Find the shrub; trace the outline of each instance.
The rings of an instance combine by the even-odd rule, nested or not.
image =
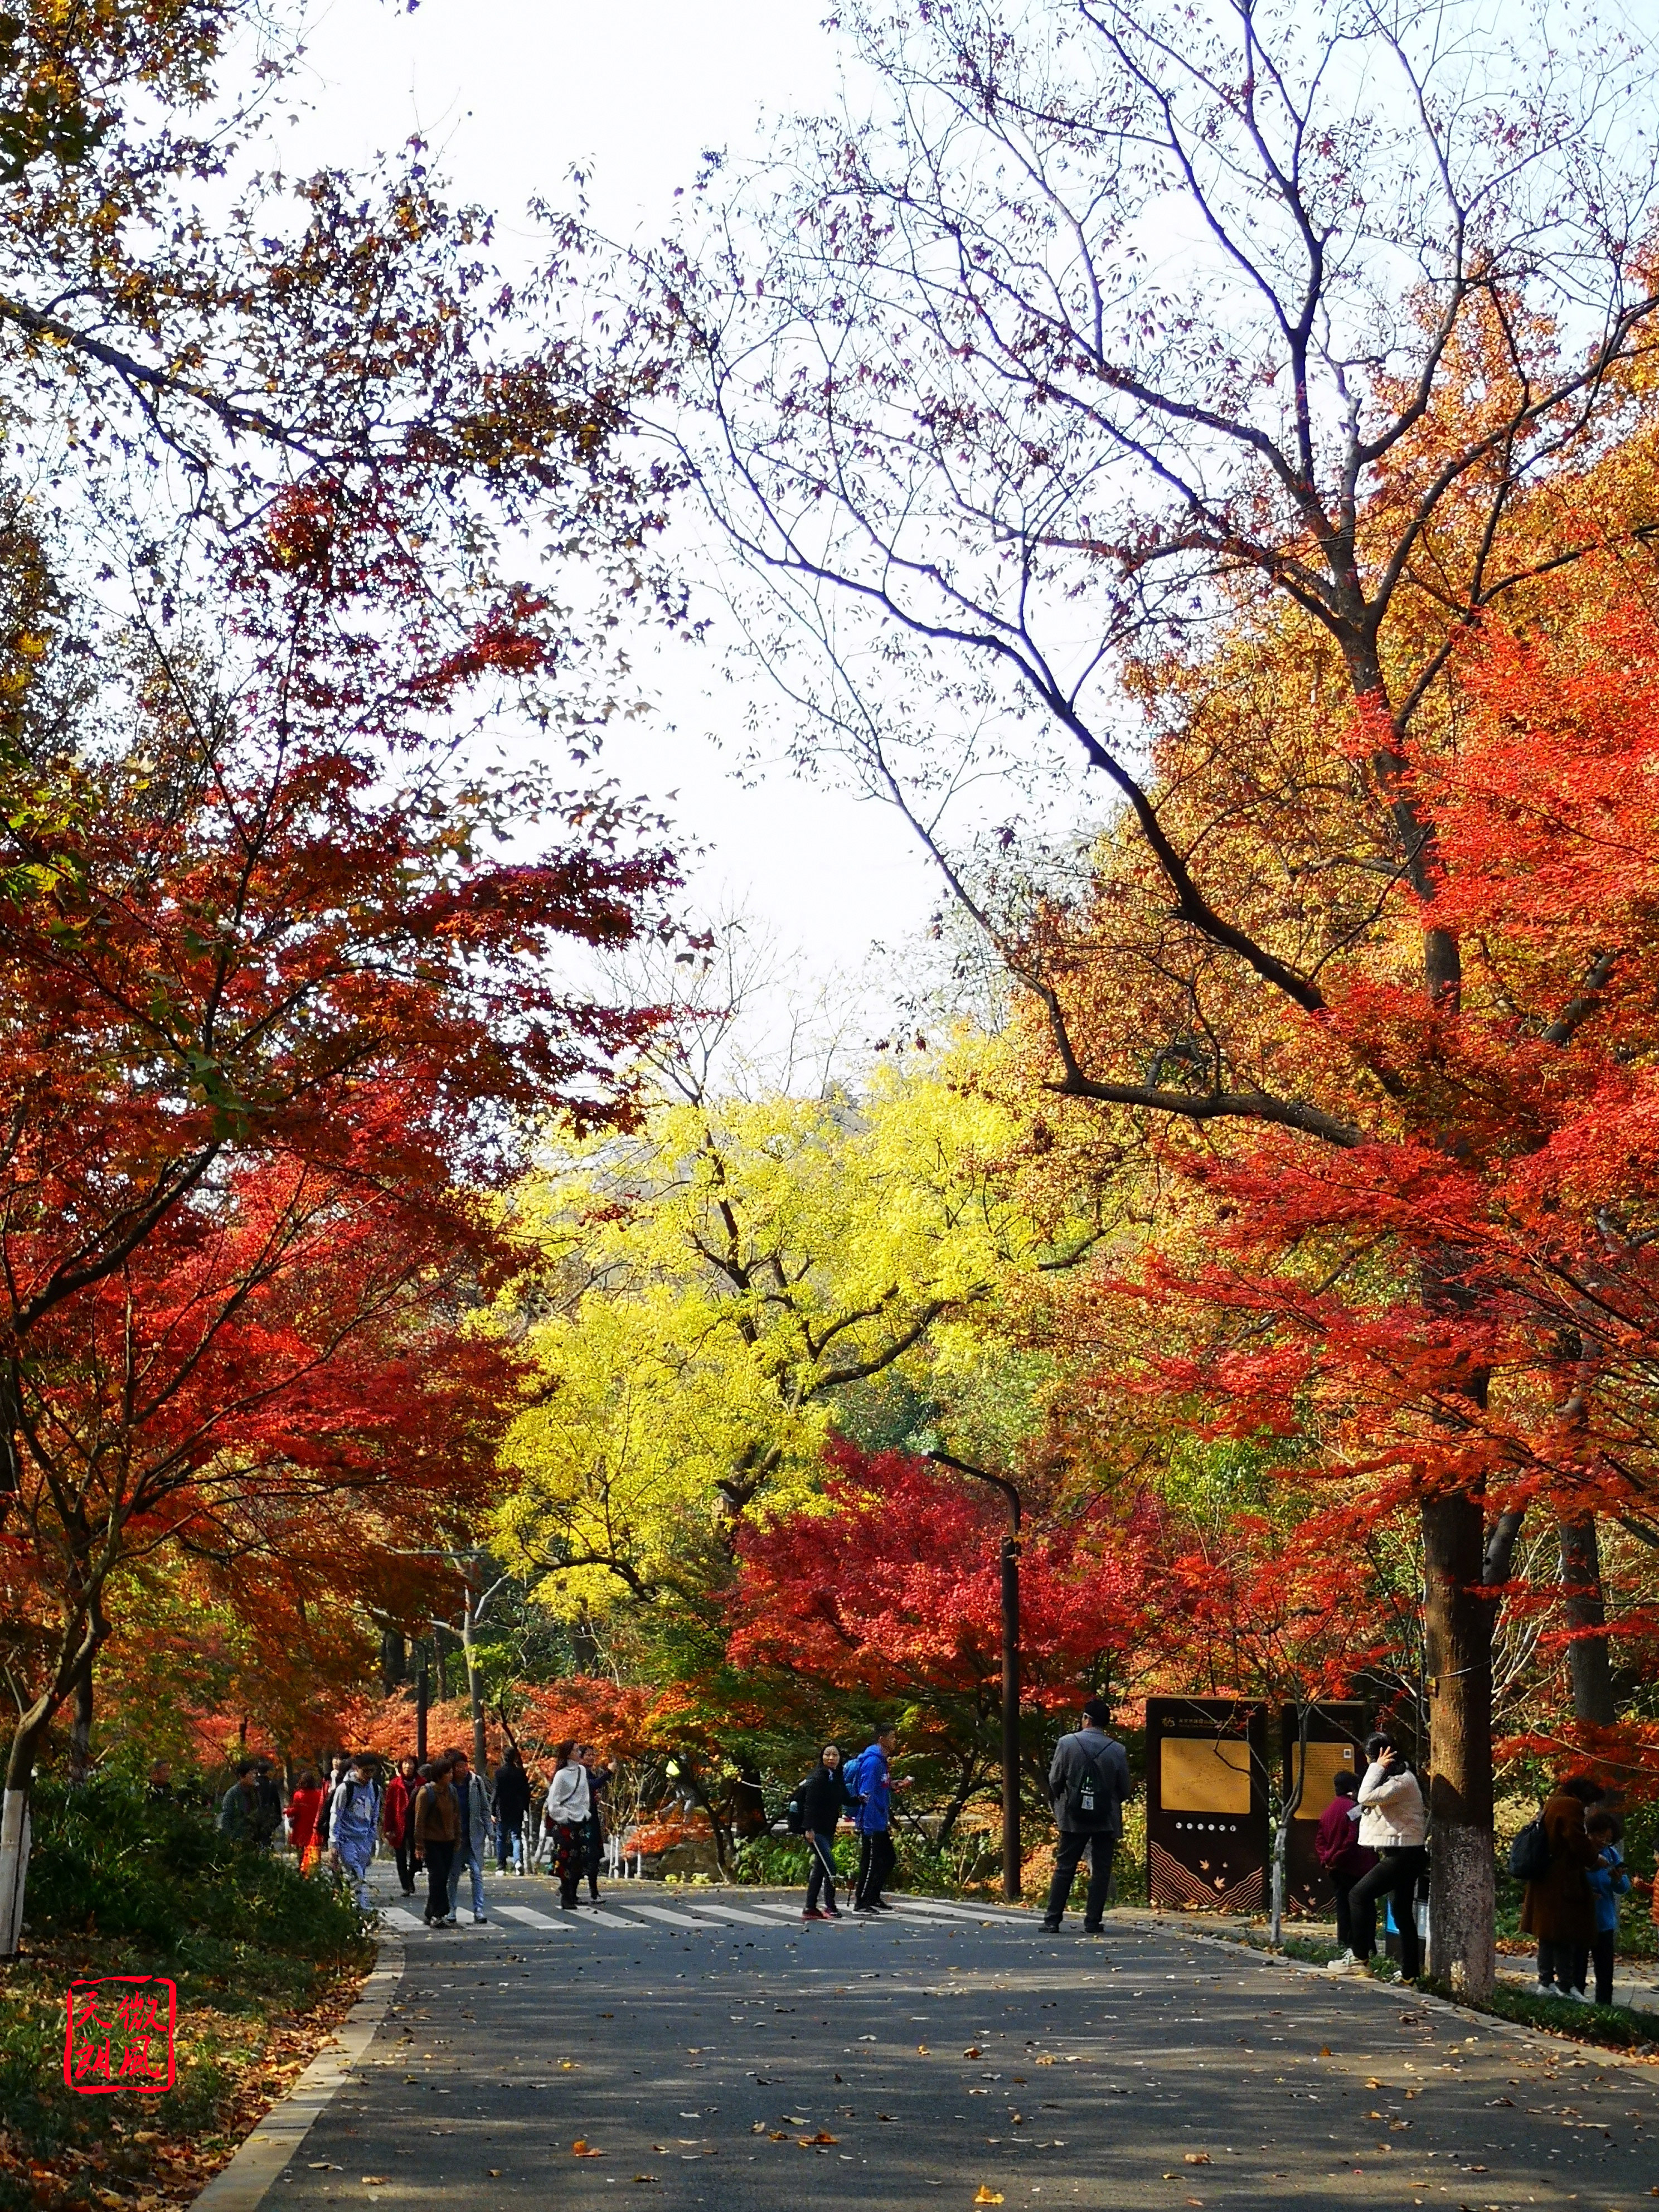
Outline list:
[[[34,1841],[26,1898],[27,1929],[36,1936],[53,1938],[86,1933],[128,1938],[159,1953],[170,1954],[199,1936],[242,1942],[310,1959],[342,1956],[362,1939],[362,1918],[343,1889],[325,1875],[304,1877],[292,1862],[220,1835],[208,1814],[115,1780],[99,1779],[76,1790],[45,1784],[33,1799]]]

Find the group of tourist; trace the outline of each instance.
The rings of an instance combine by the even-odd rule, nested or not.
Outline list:
[[[583,1875],[595,1905],[605,1850],[605,1796],[612,1775],[590,1747],[568,1741],[555,1747],[535,1823],[537,1792],[520,1748],[511,1746],[487,1780],[459,1748],[422,1764],[407,1755],[383,1784],[379,1758],[366,1754],[336,1759],[326,1780],[305,1771],[285,1803],[269,1759],[244,1757],[220,1806],[219,1826],[229,1835],[268,1847],[282,1830],[307,1869],[325,1853],[367,1907],[368,1868],[382,1839],[394,1856],[402,1894],[410,1898],[423,1871],[428,1925],[455,1927],[462,1875],[468,1875],[473,1922],[486,1921],[483,1869],[493,1850],[499,1874],[528,1875],[547,1862],[558,1880],[562,1908],[575,1911]],[[1429,1811],[1411,1763],[1394,1738],[1380,1731],[1365,1741],[1364,1773],[1339,1772],[1316,1832],[1315,1853],[1333,1888],[1340,1953],[1328,1972],[1362,1974],[1376,1952],[1378,1900],[1386,1899],[1405,1978],[1417,1978],[1423,1965],[1418,1905],[1427,1880]],[[1612,2002],[1620,1896],[1632,1887],[1622,1859],[1623,1824],[1595,1778],[1577,1774],[1558,1783],[1534,1827],[1520,1926],[1538,1941],[1536,1995],[1587,2002],[1593,1967],[1596,2004]],[[805,1920],[838,1918],[836,1838],[844,1826],[858,1837],[857,1868],[844,1881],[851,1912],[879,1915],[896,1860],[891,1833],[893,1795],[912,1785],[892,1773],[897,1732],[884,1723],[863,1751],[849,1760],[830,1742],[791,1797],[787,1826],[809,1845]],[[1082,1728],[1060,1739],[1047,1778],[1059,1838],[1042,1925],[1058,1933],[1084,1856],[1090,1868],[1082,1923],[1085,1934],[1100,1934],[1131,1778],[1125,1747],[1109,1735],[1109,1709],[1102,1698],[1085,1703]]]
[[[589,1747],[571,1741],[556,1747],[543,1797],[538,1832],[532,1842],[531,1817],[537,1795],[520,1747],[511,1745],[490,1777],[477,1774],[465,1750],[445,1751],[424,1763],[407,1754],[386,1779],[380,1758],[367,1753],[337,1757],[325,1780],[314,1769],[303,1771],[286,1802],[269,1759],[243,1757],[219,1807],[219,1827],[240,1840],[269,1849],[282,1832],[307,1872],[323,1858],[346,1876],[361,1906],[368,1906],[368,1868],[382,1842],[395,1860],[401,1893],[412,1898],[421,1873],[427,1880],[426,1922],[434,1926],[456,1926],[462,1876],[467,1876],[474,1923],[486,1922],[483,1868],[493,1851],[499,1874],[528,1875],[547,1857],[558,1874],[562,1906],[574,1911],[582,1875],[596,1904],[605,1845],[604,1805],[611,1772]]]

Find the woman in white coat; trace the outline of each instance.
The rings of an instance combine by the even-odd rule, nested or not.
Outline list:
[[[1349,1911],[1357,1954],[1361,1962],[1370,1960],[1375,1947],[1375,1899],[1385,1893],[1391,1896],[1400,1942],[1402,1977],[1414,1981],[1422,1971],[1421,1950],[1415,1913],[1416,1892],[1426,1864],[1427,1814],[1419,1782],[1392,1739],[1379,1732],[1366,1743],[1367,1769],[1356,1796],[1360,1811],[1359,1842],[1377,1852],[1377,1863],[1350,1887]]]
[[[560,1888],[561,1909],[574,1911],[584,1855],[585,1826],[592,1807],[586,1769],[574,1758],[575,1742],[571,1739],[555,1747],[553,1769],[543,1810],[537,1857],[550,1847]]]

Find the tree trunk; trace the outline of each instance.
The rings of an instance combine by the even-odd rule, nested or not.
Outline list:
[[[475,1664],[475,1593],[470,1583],[466,1587],[463,1615],[462,1645],[471,1719],[473,1768],[483,1782],[488,1774],[484,1705],[482,1680]]]
[[[1568,1650],[1575,1717],[1578,1721],[1604,1727],[1614,1724],[1617,1715],[1608,1642],[1604,1632],[1606,1620],[1596,1524],[1594,1514],[1559,1523],[1559,1535],[1564,1612],[1568,1626],[1577,1633]]]
[[[383,1693],[388,1697],[407,1679],[408,1667],[407,1646],[402,1632],[395,1628],[386,1628],[381,1634],[381,1674]]]
[[[0,1959],[14,1958],[20,1949],[31,1843],[29,1803],[34,1756],[56,1705],[52,1693],[45,1693],[21,1717],[11,1742],[0,1810]]]
[[[1460,1993],[1480,1998],[1491,1995],[1495,1977],[1492,1753],[1492,1624],[1489,1603],[1481,1597],[1485,1530],[1480,1503],[1464,1493],[1425,1499],[1421,1512],[1425,1569],[1425,1638],[1430,1709],[1431,1934],[1432,1971]]]
[[[83,1787],[88,1778],[92,1765],[90,1741],[94,1711],[94,1663],[91,1655],[87,1656],[76,1675],[73,1696],[73,1712],[69,1742],[67,1778],[70,1787]]]

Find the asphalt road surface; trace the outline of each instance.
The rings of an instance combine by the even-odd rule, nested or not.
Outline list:
[[[1103,1939],[1045,1936],[1031,1917],[915,1904],[881,1919],[802,1925],[796,1898],[619,1886],[609,1917],[562,1916],[544,1881],[491,1881],[488,1927],[405,1930],[407,1972],[358,2078],[337,2098],[267,2203],[270,2212],[381,2204],[393,2212],[609,2212],[632,2198],[682,2211],[974,2205],[1044,2208],[1462,2207],[1478,2212],[1533,2206],[1627,2212],[1659,2194],[1659,2072],[1536,2041],[1384,1989],[1310,1975],[1168,1929],[1109,1920]]]

